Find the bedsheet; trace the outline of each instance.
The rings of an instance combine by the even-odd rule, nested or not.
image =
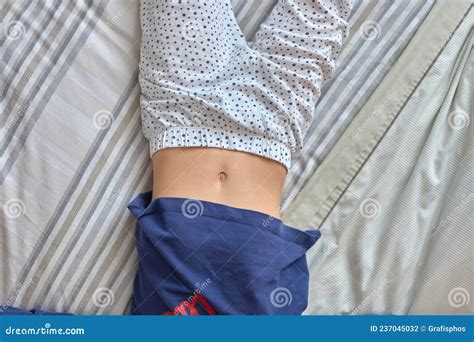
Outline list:
[[[320,227],[322,238],[309,255],[311,273],[310,300],[306,314],[473,314],[474,274],[474,182],[474,127],[472,123],[474,108],[474,9],[472,1],[437,2],[400,58],[320,167],[289,208],[286,218],[288,222],[311,229]]]

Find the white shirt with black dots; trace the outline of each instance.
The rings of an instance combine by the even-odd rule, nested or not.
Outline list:
[[[150,143],[150,156],[162,148],[204,146],[236,150],[255,154],[275,160],[290,168],[291,160],[302,148],[303,140],[311,122],[316,102],[320,95],[322,86],[333,74],[336,59],[348,34],[347,20],[352,6],[352,0],[280,0],[257,32],[253,46],[249,46],[236,21],[230,2],[226,0],[141,0],[141,18],[142,32],[140,70],[142,125],[144,134]]]

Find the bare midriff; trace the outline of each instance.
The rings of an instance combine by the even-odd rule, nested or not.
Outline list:
[[[153,199],[159,197],[166,197],[189,198],[213,202],[239,208],[252,210],[264,213],[280,219],[280,205],[282,192],[287,171],[284,165],[271,159],[244,152],[216,148],[202,147],[187,147],[185,148],[166,148],[159,151],[153,156]]]

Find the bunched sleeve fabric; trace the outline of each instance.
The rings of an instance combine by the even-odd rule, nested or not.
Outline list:
[[[353,0],[280,0],[267,19],[257,33],[254,46],[261,54],[276,63],[298,74],[303,74],[305,72],[316,80],[326,81],[330,79],[334,71],[336,58],[340,55],[343,43],[348,36],[348,20],[353,4]]]
[[[265,84],[272,93],[277,94],[282,101],[278,104],[280,109],[277,124],[287,128],[287,134],[289,138],[292,152],[296,153],[301,150],[304,137],[313,118],[313,114],[316,103],[321,94],[322,87],[333,75],[335,68],[335,62],[349,33],[348,21],[353,5],[353,0],[280,0],[270,14],[257,33],[253,47],[261,56],[258,75],[261,84]],[[269,119],[270,125],[273,120]]]

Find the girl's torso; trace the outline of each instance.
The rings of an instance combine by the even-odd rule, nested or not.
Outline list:
[[[280,208],[281,196],[287,171],[285,166],[273,160],[249,153],[231,150],[205,147],[188,147],[186,148],[166,148],[159,151],[153,156],[153,199],[159,197],[170,197],[189,198],[213,202],[235,207],[262,212],[280,219]]]

